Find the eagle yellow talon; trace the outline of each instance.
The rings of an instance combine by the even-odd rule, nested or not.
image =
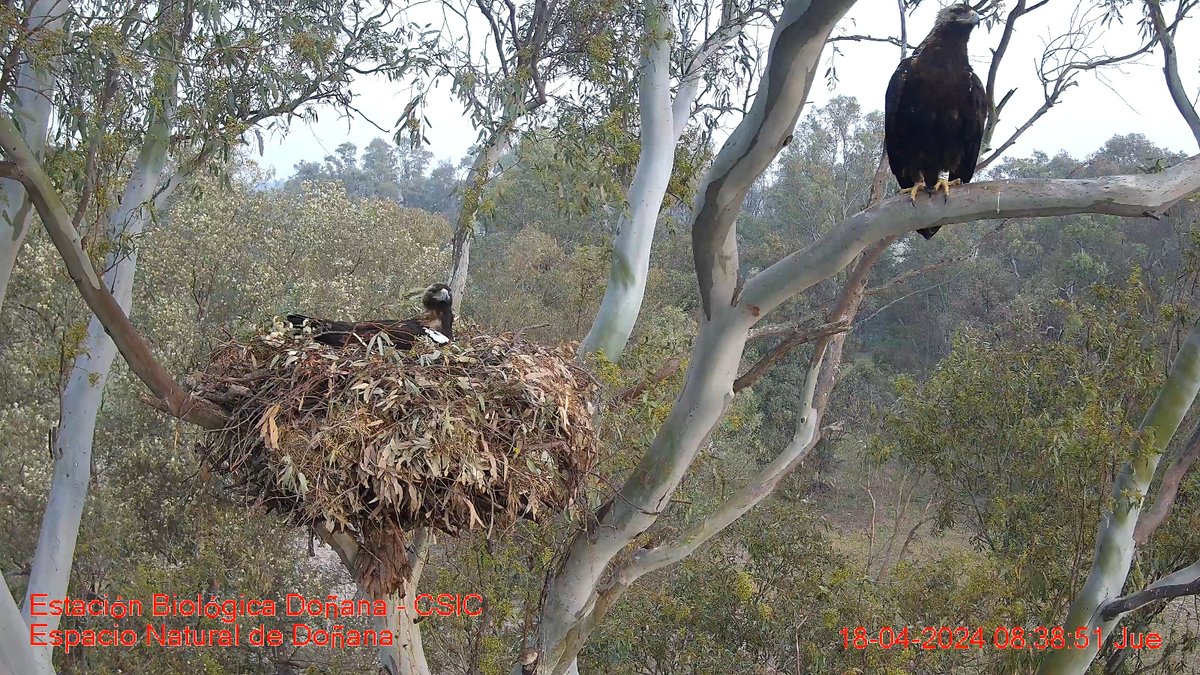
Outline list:
[[[902,192],[906,192],[910,194],[910,199],[915,205],[916,196],[919,191],[923,190],[928,186],[922,181],[916,183],[909,189],[902,190]]]
[[[955,179],[952,181],[940,178],[935,184],[933,188],[934,193],[941,191],[945,193],[945,198],[948,199],[950,192],[950,187],[962,185],[962,179]]]

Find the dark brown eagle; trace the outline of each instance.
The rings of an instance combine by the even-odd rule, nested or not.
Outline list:
[[[941,189],[948,199],[951,186],[970,182],[974,173],[989,109],[985,87],[969,65],[967,45],[971,30],[980,23],[980,15],[967,4],[944,7],[939,13],[933,29],[911,56],[901,61],[890,81],[885,95],[885,145],[890,167],[902,190],[907,191],[914,202],[918,191],[923,189],[932,195]],[[928,240],[939,228],[929,227],[917,231]]]
[[[418,338],[426,336],[439,345],[449,343],[453,338],[453,296],[448,286],[439,283],[428,287],[423,294],[422,301],[425,311],[411,318],[399,320],[377,320],[357,322],[347,322],[309,317],[296,314],[287,315],[287,320],[296,328],[306,327],[312,331],[313,339],[321,343],[338,347],[366,342],[379,333],[385,333],[397,349],[406,350],[411,348]]]

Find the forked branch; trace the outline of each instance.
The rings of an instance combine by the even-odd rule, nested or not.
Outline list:
[[[809,328],[799,328],[791,335],[782,341],[744,373],[735,380],[732,388],[735,393],[751,386],[760,379],[793,350],[802,345],[824,337],[850,331],[850,322],[848,318]]]

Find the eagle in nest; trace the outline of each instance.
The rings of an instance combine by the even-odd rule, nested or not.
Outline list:
[[[288,315],[287,319],[295,328],[307,327],[312,333],[313,339],[320,343],[336,347],[343,347],[349,344],[364,344],[379,333],[385,333],[397,349],[408,350],[422,335],[427,337],[437,344],[448,344],[453,338],[453,297],[449,287],[440,283],[429,286],[422,295],[423,312],[411,318],[399,320],[386,319],[355,322],[348,322],[316,318],[295,314]]]
[[[931,195],[942,190],[948,200],[950,187],[970,182],[975,170],[989,109],[985,87],[969,65],[967,44],[971,32],[980,22],[980,15],[967,4],[944,7],[938,15],[933,29],[911,56],[902,60],[890,80],[885,97],[885,145],[890,167],[902,190],[915,202],[917,192],[923,189]],[[917,230],[926,239],[931,238],[940,227],[931,227]]]

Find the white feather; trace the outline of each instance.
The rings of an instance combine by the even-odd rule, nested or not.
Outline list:
[[[438,344],[446,344],[450,342],[450,339],[438,331],[426,327],[422,327],[428,337]]]

